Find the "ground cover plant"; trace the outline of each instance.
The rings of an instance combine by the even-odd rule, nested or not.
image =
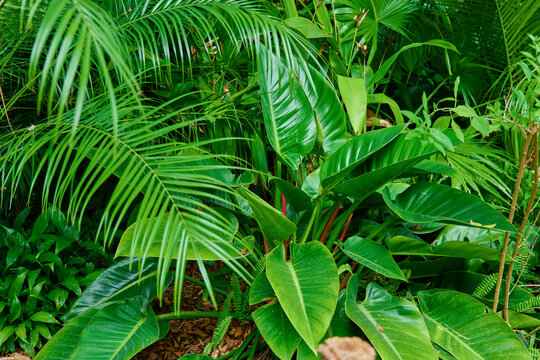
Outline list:
[[[539,357],[538,236],[538,149],[540,74],[540,4],[536,1],[372,0],[301,1],[211,0],[130,1],[88,0],[0,1],[0,122],[0,152],[2,232],[0,245],[6,261],[0,262],[0,351],[8,352],[19,346],[37,359],[128,359],[167,336],[170,319],[218,318],[213,337],[199,354],[185,354],[184,359],[212,359],[233,319],[254,322],[254,328],[240,346],[220,358],[253,358],[258,350],[268,348],[277,359],[317,359],[319,346],[330,337],[361,337],[371,344],[381,359],[527,359]],[[184,282],[199,283],[215,311],[184,311],[181,303]],[[175,296],[170,311],[157,314],[150,303],[172,286]],[[200,279],[186,275],[186,264],[196,264]]]

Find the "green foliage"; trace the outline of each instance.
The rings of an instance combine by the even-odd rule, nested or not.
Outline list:
[[[12,224],[3,224],[0,237],[0,252],[6,255],[0,265],[0,305],[2,309],[0,319],[1,334],[0,339],[0,351],[7,352],[14,351],[16,346],[22,347],[27,353],[32,354],[59,329],[59,325],[65,320],[67,311],[81,293],[81,289],[89,285],[101,274],[103,266],[112,261],[99,245],[80,237],[79,231],[68,224],[63,214],[50,208],[36,218],[31,227],[28,227],[31,220],[29,216],[31,208],[27,208],[21,212]]]
[[[8,24],[0,36],[0,208],[7,217],[30,204],[44,211],[29,231],[23,215],[2,230],[5,261],[0,267],[0,311],[0,345],[10,351],[17,343],[30,353],[62,321],[66,325],[44,346],[37,359],[77,359],[94,358],[127,359],[168,332],[167,320],[206,316],[220,319],[205,353],[185,358],[203,359],[220,345],[232,319],[253,320],[257,328],[230,358],[253,357],[262,338],[279,359],[315,359],[318,345],[331,335],[367,337],[382,359],[459,359],[524,358],[537,352],[537,258],[537,210],[528,216],[527,204],[537,204],[536,175],[537,140],[521,162],[525,136],[538,136],[540,50],[537,34],[539,5],[534,0],[469,2],[457,1],[359,0],[266,2],[255,0],[119,0],[1,0],[0,22]],[[497,267],[515,263],[515,271],[508,275],[511,292],[498,297],[512,308],[506,324],[492,309]],[[210,299],[217,311],[183,312],[180,302],[184,279],[204,286],[203,299]],[[155,316],[149,301],[162,296],[174,279],[175,300],[171,313]],[[79,240],[88,234],[103,242],[105,250],[124,258],[98,276],[97,265],[109,265],[98,244]],[[500,254],[509,236],[512,249],[520,222],[527,225],[516,259]],[[188,262],[196,263],[202,281],[185,274]],[[512,192],[517,175],[524,174],[521,187]]]

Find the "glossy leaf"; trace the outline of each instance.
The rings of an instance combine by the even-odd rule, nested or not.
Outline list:
[[[334,88],[329,82],[321,73],[311,66],[304,67],[299,64],[298,68],[297,79],[302,90],[306,95],[312,108],[317,127],[322,134],[322,145],[325,152],[330,155],[336,152],[342,145],[346,143],[348,138],[345,113]]]
[[[355,261],[371,269],[384,276],[392,278],[406,281],[406,279],[398,266],[388,251],[383,246],[372,240],[354,236],[347,239],[343,250],[345,254]]]
[[[262,336],[276,355],[281,359],[290,360],[301,340],[302,339],[289,320],[278,301],[275,301],[254,311],[252,315],[256,325]]]
[[[267,277],[266,273],[263,272],[256,277],[253,282],[249,292],[249,304],[254,305],[259,303],[265,300],[271,299],[276,297],[275,293]]]
[[[104,304],[89,309],[75,318],[60,330],[56,335],[51,338],[38,354],[35,360],[119,360],[129,359],[145,347],[156,341],[159,337],[159,328],[157,320],[151,308],[147,311],[146,300],[137,297],[126,302],[122,301]]]
[[[259,80],[265,126],[269,141],[276,152],[289,167],[296,169],[299,165],[302,159],[314,146],[317,134],[317,128],[312,109],[307,97],[292,75],[278,57],[267,51],[260,51],[259,57],[260,71]]]
[[[385,184],[404,175],[410,169],[423,160],[434,154],[438,153],[437,148],[431,143],[426,141],[419,136],[411,136],[416,130],[410,132],[400,134],[396,139],[372,156],[366,161],[358,166],[352,173],[353,178],[340,184],[334,188],[334,191],[359,198],[364,198]]]
[[[349,317],[360,327],[383,360],[418,360],[422,359],[437,360],[438,358],[429,340],[429,335],[419,310],[413,303],[401,298],[392,296],[379,286],[374,283],[368,284],[365,302],[357,304],[357,296],[359,281],[357,274],[350,278],[347,287],[346,312]]]
[[[351,140],[344,145],[325,162],[320,168],[319,174],[321,181],[321,187],[322,191],[326,191],[336,185],[350,173],[353,169],[393,140],[394,140],[406,126],[402,125],[368,132],[360,135]]]
[[[431,340],[447,350],[458,360],[503,359],[523,360],[530,359],[529,353],[515,333],[498,315],[476,300],[465,294],[449,290],[432,290],[418,292],[418,298],[424,319],[428,328]]]
[[[515,228],[499,213],[490,206],[474,196],[450,187],[434,183],[418,183],[411,186],[395,197],[395,201],[392,201],[389,193],[385,190],[383,194],[386,203],[398,216],[407,221],[415,223],[437,222],[485,228],[503,231],[516,232]]]
[[[464,258],[474,258],[486,260],[499,261],[501,256],[500,252],[496,249],[461,241],[449,241],[437,246],[433,246],[421,240],[410,238],[403,236],[397,236],[390,239],[386,240],[390,253],[394,255],[406,255],[429,256],[440,256]],[[511,261],[511,257],[507,257],[507,261]]]
[[[335,309],[339,285],[336,265],[328,249],[321,242],[312,242],[305,244],[290,244],[290,259],[286,261],[283,243],[267,256],[267,273],[268,279],[274,290],[282,307],[296,330],[312,350],[315,352],[318,344],[327,330]]]
[[[172,250],[164,250],[170,249],[173,236],[170,226],[169,220],[166,216],[143,220],[141,225],[133,224],[123,233],[116,251],[115,257],[128,256],[139,256],[160,257],[163,251],[171,251],[172,259],[178,259],[179,249],[182,245],[182,231],[176,232],[177,240]],[[232,215],[224,211],[219,213],[222,217],[221,226],[219,231],[215,231],[212,236],[200,236],[195,232],[190,232],[189,244],[192,245],[187,247],[185,256],[187,260],[197,260],[194,247],[196,247],[201,259],[204,260],[217,260],[239,258],[243,245],[232,241],[238,228],[238,220]],[[138,226],[149,227],[153,229],[154,233],[153,239],[142,248],[142,244],[140,244],[136,241],[135,233]],[[198,219],[190,219],[186,218],[184,221],[188,227],[192,223],[196,223]],[[180,229],[184,228],[184,224],[180,224]],[[168,232],[168,237],[164,236]],[[194,224],[196,227],[201,225]]]
[[[144,261],[144,266],[139,268],[142,264],[142,260],[138,258],[132,259],[123,259],[106,270],[96,278],[96,280],[86,288],[82,295],[76,300],[66,317],[66,323],[70,321],[80,314],[91,308],[108,302],[129,299],[139,296],[146,297],[149,301],[158,295],[156,290],[157,284],[157,266],[158,260],[149,258]],[[167,283],[172,282],[172,274],[169,274]]]
[[[302,211],[312,209],[312,205],[310,196],[301,189],[295,186],[289,182],[277,178],[273,178],[272,180],[281,193],[285,196],[288,205],[292,208],[298,213]]]
[[[249,190],[243,188],[239,188],[238,191],[241,196],[247,200],[255,218],[259,225],[265,239],[270,240],[286,240],[296,229],[296,225],[285,217],[282,213],[275,209]]]
[[[355,133],[363,132],[366,126],[367,98],[367,91],[363,78],[352,78],[337,75],[338,86],[352,126]]]

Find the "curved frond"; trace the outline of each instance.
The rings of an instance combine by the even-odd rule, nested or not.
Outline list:
[[[160,0],[126,1],[121,8],[127,9],[115,19],[120,32],[138,56],[141,71],[148,68],[150,63],[153,68],[165,65],[176,64],[183,67],[190,64],[194,58],[215,55],[222,50],[222,46],[232,46],[233,52],[239,52],[244,46],[253,53],[257,51],[259,42],[264,42],[268,48],[273,49],[287,59],[288,63],[292,64],[292,56],[308,49],[309,45],[302,37],[281,23],[279,19],[273,17],[266,4],[258,0]]]
[[[111,109],[106,98],[84,107],[78,131],[73,136],[71,130],[74,112],[66,113],[60,124],[41,123],[29,131],[24,129],[17,132],[14,138],[11,134],[0,137],[0,143],[4,149],[0,159],[0,169],[3,181],[14,193],[21,182],[29,162],[38,158],[38,165],[33,168],[32,186],[36,187],[38,182],[42,182],[44,204],[52,202],[53,207],[68,206],[67,216],[71,221],[80,223],[88,205],[97,194],[107,188],[110,195],[104,210],[99,231],[108,243],[112,239],[117,229],[123,228],[128,214],[138,205],[133,231],[132,256],[136,252],[146,253],[150,247],[158,244],[161,253],[159,265],[162,274],[166,274],[175,257],[177,270],[177,305],[179,306],[180,292],[188,250],[197,254],[201,251],[195,246],[195,242],[224,262],[249,282],[252,277],[237,259],[242,257],[232,243],[226,230],[231,228],[230,219],[214,208],[216,202],[234,205],[227,197],[217,195],[216,191],[232,194],[233,181],[211,175],[211,171],[229,172],[229,167],[220,162],[224,157],[211,154],[202,148],[203,142],[175,140],[179,134],[192,126],[195,120],[205,121],[204,115],[192,119],[193,107],[175,111],[168,110],[166,105],[147,109],[130,105],[129,95],[120,99],[118,136],[114,135],[112,125],[107,121]],[[161,294],[166,283],[163,275],[159,287]],[[217,109],[211,114],[214,120],[220,115]]]

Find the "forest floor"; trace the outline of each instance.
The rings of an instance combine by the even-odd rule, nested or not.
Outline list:
[[[176,360],[184,355],[193,354],[202,354],[207,343],[212,340],[213,332],[218,320],[217,318],[201,318],[199,319],[171,320],[169,333],[165,337],[138,353],[132,360]],[[255,326],[252,322],[243,320],[232,320],[228,330],[221,343],[210,355],[215,358],[226,354],[239,347]],[[211,311],[215,310],[210,302],[203,299],[203,288],[189,281],[185,281],[182,293],[181,306],[182,311]],[[165,291],[162,306],[160,306],[158,299],[154,299],[151,304],[156,314],[172,312],[174,291],[172,285]],[[0,360],[32,360],[23,350],[3,356]],[[255,354],[254,360],[268,360],[272,359],[271,351],[266,348]],[[201,279],[200,273],[191,264],[186,267],[186,275],[194,278]],[[245,351],[249,353],[251,345]]]

